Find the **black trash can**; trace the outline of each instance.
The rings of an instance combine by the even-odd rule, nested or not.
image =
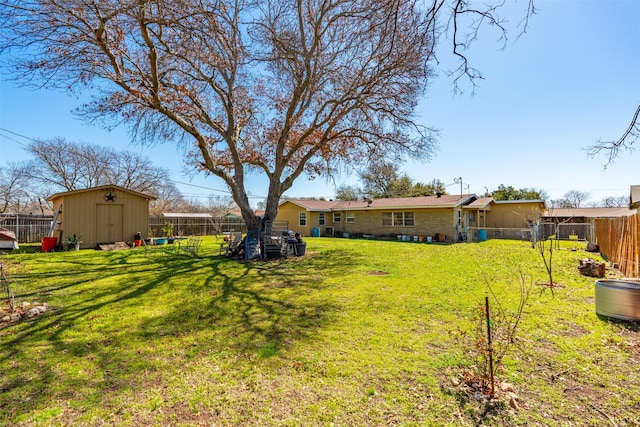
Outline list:
[[[296,253],[298,256],[302,256],[305,255],[306,251],[306,242],[299,242],[295,244],[296,248]]]

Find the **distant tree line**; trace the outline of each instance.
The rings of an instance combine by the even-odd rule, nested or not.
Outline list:
[[[416,182],[405,173],[400,172],[400,167],[396,164],[383,162],[371,165],[365,169],[359,171],[358,175],[361,185],[341,185],[336,190],[336,199],[345,201],[369,198],[373,199],[406,197],[429,196],[440,194],[447,194],[446,185],[440,179],[434,179],[428,183]],[[480,196],[489,197],[499,201],[510,200],[545,200],[549,208],[613,207],[623,207],[628,205],[628,200],[625,196],[616,197],[610,196],[604,198],[600,201],[590,201],[590,193],[574,190],[568,191],[561,199],[550,199],[546,190],[531,188],[517,188],[501,184],[493,191],[488,190]]]
[[[186,199],[170,179],[168,170],[153,165],[149,159],[129,151],[117,151],[112,148],[86,143],[69,142],[61,137],[45,140],[35,140],[27,146],[27,151],[34,157],[26,162],[5,164],[0,170],[0,213],[46,213],[52,210],[45,199],[52,194],[110,184],[158,197],[150,206],[150,214],[157,215],[167,211],[181,212],[208,212],[215,216],[219,216],[237,208],[230,197],[211,196],[204,202]],[[447,193],[447,185],[437,178],[428,183],[416,182],[405,173],[401,172],[398,164],[382,162],[372,164],[358,173],[361,185],[341,185],[336,189],[335,198],[339,200],[349,200],[428,196]],[[627,197],[605,197],[600,202],[589,201],[590,193],[571,190],[559,199],[550,199],[544,190],[532,188],[519,189],[501,184],[497,189],[482,195],[497,200],[545,200],[549,208],[622,207],[629,205]],[[264,208],[262,201],[257,208]]]
[[[71,142],[60,137],[46,140],[34,140],[26,148],[33,158],[22,163],[9,163],[0,169],[0,213],[35,213],[44,214],[52,210],[45,199],[53,193],[71,191],[105,185],[115,185],[134,191],[158,197],[150,205],[150,214],[155,215],[168,211],[195,212],[210,212],[221,208],[228,211],[233,206],[230,197],[210,197],[206,203],[186,199],[175,185],[169,178],[170,174],[166,169],[155,166],[149,159],[130,151],[118,151],[112,148],[88,143]]]
[[[445,185],[442,181],[434,179],[429,183],[415,182],[405,173],[400,173],[398,164],[382,162],[369,165],[367,168],[359,172],[359,176],[362,186],[352,185],[345,185],[339,186],[336,190],[336,200],[356,200],[366,198],[378,199],[383,198],[415,197],[420,196],[430,196],[438,194],[446,194],[446,189]]]

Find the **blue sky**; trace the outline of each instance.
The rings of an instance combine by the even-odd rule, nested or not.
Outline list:
[[[496,189],[500,184],[545,190],[553,200],[560,198],[569,190],[589,192],[592,200],[597,201],[606,196],[628,196],[630,185],[640,184],[640,153],[624,152],[608,169],[602,169],[607,157],[589,158],[585,148],[599,139],[616,140],[627,127],[640,101],[640,0],[536,0],[537,14],[531,18],[527,33],[517,38],[518,24],[527,1],[520,0],[503,12],[510,20],[511,31],[505,50],[497,40],[498,34],[487,28],[467,53],[472,65],[484,75],[473,95],[467,84],[465,94],[454,96],[452,80],[445,74],[454,64],[443,39],[440,46],[438,73],[416,111],[419,123],[440,129],[439,148],[429,163],[408,162],[399,168],[416,181],[429,182],[436,178],[450,185],[449,193],[458,193],[461,186],[453,180],[462,177],[464,190],[479,194]],[[170,144],[152,147],[132,145],[124,128],[110,132],[78,121],[70,112],[82,102],[59,92],[25,89],[3,80],[0,84],[0,128],[32,138],[63,137],[67,140],[89,142],[138,152],[150,158],[155,165],[171,169],[171,177],[186,196],[191,198],[225,194],[225,185],[216,177],[184,176],[181,151]],[[299,179],[286,196],[334,197],[335,184],[357,184],[357,176],[341,175],[333,181]],[[25,160],[24,138],[2,130],[0,134],[0,164]],[[259,176],[251,176],[248,188],[258,202],[268,187]]]

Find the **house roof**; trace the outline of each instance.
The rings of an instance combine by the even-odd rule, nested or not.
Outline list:
[[[223,217],[232,218],[242,218],[242,212],[239,210],[231,210],[224,214]],[[259,216],[265,214],[265,210],[254,210],[255,215]]]
[[[549,218],[554,218],[558,217],[567,218],[573,218],[577,217],[588,218],[613,218],[627,216],[637,213],[637,211],[626,207],[619,208],[614,207],[610,208],[555,208],[544,211],[543,216]]]
[[[110,189],[116,189],[116,190],[134,195],[151,200],[156,200],[156,197],[138,192],[118,186],[114,185],[105,185],[83,189],[76,190],[65,192],[56,193],[48,197],[45,201],[52,201],[57,198],[63,196],[83,193],[88,192],[98,191]]]
[[[299,206],[309,211],[330,212],[332,208],[338,202],[332,201],[321,200],[309,199],[286,199],[281,202],[280,206],[283,204],[288,202]]]
[[[349,210],[359,210],[413,208],[441,208],[454,207],[464,205],[478,197],[474,194],[468,194],[466,195],[453,195],[431,196],[412,197],[402,198],[390,198],[370,200],[332,201],[300,199],[289,199],[282,202],[281,205],[288,202],[295,204],[309,211],[325,212]]]
[[[485,209],[492,203],[496,201],[491,197],[483,197],[475,200],[465,206],[465,208],[480,209]]]
[[[337,202],[332,210],[367,209],[379,209],[402,208],[433,208],[454,207],[466,204],[475,199],[476,195],[461,195],[424,196],[416,197],[378,199],[372,200],[370,204],[367,200],[350,201],[346,201]]]
[[[541,204],[545,204],[545,201],[540,199],[533,199],[531,200],[495,200],[496,205],[497,204],[519,204],[528,203]]]

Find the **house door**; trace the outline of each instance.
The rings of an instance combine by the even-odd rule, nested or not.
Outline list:
[[[122,241],[124,240],[123,231],[123,205],[99,204],[96,207],[96,239],[97,243]]]

